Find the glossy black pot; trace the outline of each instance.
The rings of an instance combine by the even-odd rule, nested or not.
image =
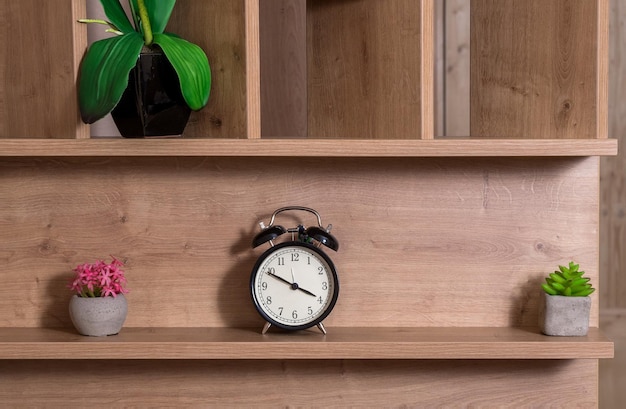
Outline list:
[[[144,48],[135,66],[129,74],[129,84],[118,104],[111,113],[115,123],[122,136],[129,138],[179,136],[183,133],[191,112],[182,95],[178,78],[174,69],[161,50]]]

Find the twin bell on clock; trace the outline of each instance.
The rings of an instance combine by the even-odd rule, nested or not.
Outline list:
[[[268,226],[260,221],[261,231],[253,238],[253,248],[266,244],[270,247],[258,258],[251,273],[250,286],[252,299],[257,310],[266,322],[262,331],[264,335],[272,325],[287,330],[301,330],[317,326],[322,333],[327,334],[322,321],[332,312],[339,294],[339,285],[337,273],[334,264],[327,254],[321,250],[322,246],[337,251],[340,243],[330,233],[332,226],[323,227],[320,214],[312,208],[297,206],[278,208],[272,215]],[[307,227],[300,225],[288,229],[275,223],[276,218],[281,212],[311,212],[317,219],[317,225]],[[281,243],[275,243],[280,237]]]

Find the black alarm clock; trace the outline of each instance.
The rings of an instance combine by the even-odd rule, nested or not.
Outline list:
[[[252,270],[250,282],[251,297],[257,310],[266,322],[262,331],[264,335],[272,325],[287,330],[303,330],[316,325],[322,333],[327,334],[322,322],[332,311],[338,298],[339,284],[336,268],[328,255],[321,250],[321,246],[337,251],[340,243],[329,233],[333,225],[323,228],[319,213],[310,207],[290,206],[277,209],[272,215],[268,226],[260,221],[261,231],[253,238],[253,248],[268,243],[270,247],[257,260]],[[274,223],[277,215],[287,211],[304,211],[314,214],[317,219],[317,225],[307,227],[300,225],[289,229]],[[274,242],[280,237],[289,239],[278,244]]]

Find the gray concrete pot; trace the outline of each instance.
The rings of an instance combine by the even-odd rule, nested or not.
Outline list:
[[[542,332],[547,335],[558,336],[584,336],[588,333],[591,304],[591,297],[571,297],[566,296],[550,295],[544,292],[544,303],[540,306],[539,317],[539,324]]]
[[[123,294],[120,294],[115,297],[107,296],[108,297],[85,298],[74,295],[70,301],[69,307],[70,317],[77,331],[82,335],[95,336],[99,336],[114,335],[119,333],[125,321],[127,314],[127,301]]]

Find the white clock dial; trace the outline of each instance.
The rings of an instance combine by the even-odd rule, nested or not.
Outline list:
[[[338,291],[338,283],[336,273],[330,259],[310,244],[291,242],[275,246],[262,255],[256,265],[252,275],[251,286],[252,296],[261,315],[265,317],[267,321],[280,327],[290,329],[303,329],[317,324],[328,315],[336,302]]]

